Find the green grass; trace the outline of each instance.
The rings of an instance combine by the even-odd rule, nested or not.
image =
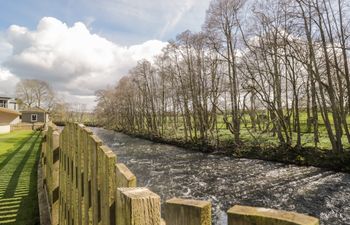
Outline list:
[[[9,134],[0,135],[0,201],[0,224],[32,225],[39,224],[39,215],[37,195],[37,165],[40,149],[41,136],[39,132],[25,131],[16,131]]]
[[[275,147],[279,145],[279,141],[277,136],[273,136],[271,132],[261,132],[257,131],[255,132],[252,130],[250,118],[248,114],[244,114],[244,119],[247,123],[247,127],[244,126],[243,121],[241,123],[241,129],[240,134],[241,140],[245,143],[249,145],[257,145],[264,147]],[[315,147],[313,139],[313,132],[307,133],[307,116],[306,112],[302,111],[300,113],[301,139],[302,145],[304,147]],[[164,137],[171,139],[184,139],[185,136],[183,122],[183,118],[179,115],[179,126],[177,130],[174,130],[172,124],[172,119],[170,118],[166,121],[169,121],[165,125]],[[319,113],[318,117],[319,121],[318,122],[319,142],[317,147],[321,149],[328,150],[332,148],[321,114]],[[227,128],[223,120],[223,115],[218,115],[217,120],[218,133],[219,141],[223,143],[232,142],[233,140],[233,136]],[[345,148],[350,148],[350,142],[349,144],[346,137],[344,133],[342,140]],[[292,132],[292,145],[296,145],[297,136],[297,132]],[[329,118],[333,126],[333,120],[332,115],[333,114],[329,113]],[[350,116],[347,117],[348,124],[350,124]],[[231,121],[231,117],[229,115],[227,120]],[[251,136],[250,132],[254,135],[255,139]],[[209,142],[213,139],[209,136]],[[194,133],[192,130],[192,134],[194,137]],[[272,124],[269,126],[272,127]]]

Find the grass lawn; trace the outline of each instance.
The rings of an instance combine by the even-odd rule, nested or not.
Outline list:
[[[39,224],[39,213],[37,195],[37,165],[40,149],[41,136],[39,132],[25,131],[16,131],[9,134],[0,135],[0,217],[0,224],[32,225]]]
[[[246,113],[244,116],[244,121],[246,121],[248,127],[244,126],[243,120],[241,123],[240,137],[243,142],[249,145],[265,147],[279,147],[279,141],[277,135],[273,136],[271,132],[265,132],[253,131],[251,122],[249,117]],[[184,123],[183,117],[179,116],[178,130],[173,130],[173,120],[169,117],[166,124],[164,126],[165,128],[163,137],[171,139],[184,139],[185,137],[183,122]],[[307,133],[307,116],[306,112],[302,111],[300,113],[301,139],[302,147],[315,147],[313,139],[313,132]],[[324,122],[320,113],[319,114],[318,129],[319,135],[319,139],[318,148],[326,150],[330,150],[332,148]],[[218,137],[221,143],[233,142],[233,136],[228,129],[227,129],[223,119],[223,115],[218,115],[217,119]],[[344,148],[350,149],[350,143],[348,143],[347,139],[344,132],[342,139]],[[297,133],[292,131],[292,145],[296,145],[297,137]],[[332,125],[333,125],[333,119],[331,113],[329,113],[329,117]],[[350,124],[350,116],[347,117],[348,124]],[[230,122],[232,117],[228,116]],[[272,124],[270,124],[270,128],[272,128]],[[194,137],[194,130],[192,134]],[[250,135],[253,134],[254,138]]]

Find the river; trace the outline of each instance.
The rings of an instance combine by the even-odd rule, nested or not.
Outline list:
[[[175,197],[208,200],[212,201],[214,225],[227,225],[226,211],[236,204],[263,207],[293,211],[310,215],[320,218],[322,225],[350,225],[350,174],[333,172],[313,167],[303,167],[259,160],[243,159],[200,153],[169,145],[156,143],[100,128],[92,128],[93,132],[99,136],[103,141],[107,145],[117,154],[118,162],[125,163],[128,167],[137,177],[138,186],[144,186],[161,196],[162,201]]]

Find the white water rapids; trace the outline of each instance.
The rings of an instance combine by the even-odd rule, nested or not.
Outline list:
[[[168,145],[155,143],[100,128],[93,128],[94,133],[98,135],[117,155],[118,161],[126,164],[131,171],[137,176],[138,186],[145,186],[161,196],[163,201],[175,197],[208,200],[212,201],[214,224],[227,225],[226,211],[232,206],[237,204],[295,211],[320,218],[322,225],[350,225],[350,174],[333,172],[313,167],[301,167],[259,160],[239,159],[195,152]]]

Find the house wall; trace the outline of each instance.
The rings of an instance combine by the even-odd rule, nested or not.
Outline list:
[[[14,101],[8,101],[8,108],[14,110],[18,110],[17,105],[18,104]]]
[[[20,117],[18,116],[9,124],[11,125],[15,125],[21,122]]]
[[[0,124],[0,134],[10,133],[11,130],[10,125],[4,124]]]
[[[46,122],[45,113],[41,112],[22,112],[22,122],[27,123],[32,123],[31,119],[31,115],[33,114],[37,114],[37,119],[36,123],[37,122],[45,123]]]
[[[19,120],[19,116],[11,113],[0,112],[0,125],[3,124],[4,124],[8,125],[13,123],[17,121],[15,120]]]
[[[13,110],[18,110],[18,108],[16,100],[14,99],[0,98],[0,107],[7,108]]]

